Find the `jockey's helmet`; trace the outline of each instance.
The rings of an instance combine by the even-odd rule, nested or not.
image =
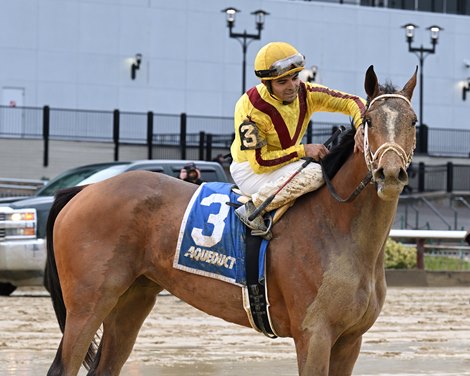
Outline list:
[[[298,52],[296,48],[289,44],[284,42],[271,42],[262,47],[257,54],[254,63],[255,75],[262,80],[272,80],[296,73],[304,69],[305,61],[304,56]]]

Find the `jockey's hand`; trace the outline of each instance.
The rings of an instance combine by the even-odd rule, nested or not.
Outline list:
[[[354,138],[355,139],[354,152],[364,153],[364,130],[363,126],[360,126],[356,131]]]
[[[310,157],[314,159],[312,160],[318,161],[324,158],[329,152],[328,148],[325,145],[321,144],[305,144],[304,147],[305,153],[307,157]]]

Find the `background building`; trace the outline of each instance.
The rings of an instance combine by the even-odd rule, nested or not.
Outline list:
[[[262,9],[268,12],[260,41],[252,41],[247,50],[247,89],[258,82],[253,73],[253,60],[258,49],[267,42],[281,40],[290,42],[306,55],[308,66],[317,66],[317,82],[337,89],[364,95],[363,82],[366,68],[373,63],[380,79],[390,78],[396,85],[402,86],[413,72],[419,60],[408,50],[402,25],[411,22],[419,26],[416,32],[414,45],[431,46],[427,26],[438,25],[445,29],[440,35],[435,54],[426,59],[424,67],[424,122],[431,127],[466,128],[470,114],[470,101],[462,101],[462,86],[470,71],[465,62],[470,60],[470,16],[343,4],[347,1],[235,0],[207,0],[203,1],[177,0],[123,0],[119,1],[95,0],[21,0],[0,2],[0,75],[1,105],[48,106],[56,108],[137,111],[175,114],[183,112],[194,115],[232,116],[234,104],[241,92],[242,50],[237,40],[229,38],[223,9],[230,5],[240,9],[234,28],[236,32],[255,32],[255,19],[251,12]],[[137,53],[143,55],[135,80],[131,80],[131,66]],[[380,2],[380,4],[408,6],[409,1]],[[334,115],[318,115],[317,120],[329,121]],[[430,10],[429,2],[412,1]],[[348,1],[352,3],[377,4],[373,1]],[[419,93],[417,89],[413,100],[417,109]]]
[[[470,150],[470,100],[463,101],[463,88],[470,76],[470,4],[462,0],[335,0],[325,1],[279,0],[207,0],[198,2],[189,0],[22,0],[0,2],[0,119],[0,177],[21,178],[51,178],[63,170],[77,165],[103,161],[146,158],[147,111],[154,113],[154,146],[164,137],[180,133],[180,114],[187,113],[187,132],[194,146],[198,143],[198,133],[202,131],[230,139],[233,128],[232,118],[234,105],[242,91],[243,53],[239,41],[230,37],[223,9],[233,6],[239,9],[233,29],[235,33],[257,34],[254,12],[261,9],[269,13],[265,18],[260,40],[250,40],[246,53],[246,89],[259,82],[253,73],[253,60],[258,50],[266,43],[279,40],[291,42],[306,56],[308,69],[316,68],[315,81],[332,88],[365,96],[363,85],[366,69],[373,64],[380,81],[390,80],[401,88],[419,65],[419,59],[409,49],[403,25],[410,23],[417,25],[412,47],[428,49],[432,46],[428,26],[438,25],[442,28],[435,51],[424,59],[422,121],[429,127],[429,150],[433,155],[461,157],[468,163]],[[349,123],[342,114],[314,114],[313,125],[315,129],[334,123]],[[44,106],[50,106],[50,149],[44,142]],[[120,110],[120,133],[117,141],[113,134],[114,109]],[[413,99],[414,108],[419,115],[421,94],[418,84]],[[193,148],[187,155],[177,154],[168,156],[196,159],[202,155]],[[153,158],[161,158],[162,145],[154,147]],[[113,143],[132,144],[121,148],[118,155]],[[138,55],[140,62],[138,69],[132,69]],[[420,128],[419,139],[425,139]]]

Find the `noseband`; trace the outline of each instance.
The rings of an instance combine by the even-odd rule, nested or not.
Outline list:
[[[394,152],[398,155],[406,169],[408,168],[411,163],[414,151],[417,141],[408,155],[405,151],[401,146],[394,142],[387,142],[381,145],[374,153],[371,151],[368,136],[368,124],[364,117],[364,124],[363,122],[364,130],[364,156],[368,170],[371,174],[374,169],[374,164],[378,161],[379,166],[382,158],[386,153],[390,151]],[[411,103],[408,98],[402,95],[398,94],[384,94],[378,96],[371,101],[368,106],[367,110],[377,101],[382,99],[391,98],[399,98],[405,100],[411,107]]]

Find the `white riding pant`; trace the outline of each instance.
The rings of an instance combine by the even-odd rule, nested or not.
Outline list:
[[[248,162],[232,162],[230,169],[231,176],[244,195],[251,196],[254,204],[258,206],[263,202],[284,184],[301,166],[306,161],[301,160],[291,163],[271,172],[260,174],[254,173]],[[318,163],[312,162],[304,168],[278,193],[266,209],[267,212],[278,208],[286,204],[304,194],[315,190],[324,184],[321,167]]]

